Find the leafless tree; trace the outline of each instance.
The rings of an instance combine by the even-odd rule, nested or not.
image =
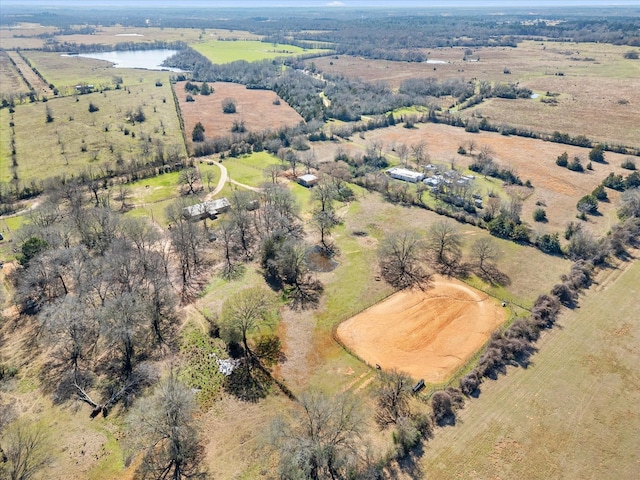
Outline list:
[[[406,166],[410,151],[409,147],[405,144],[403,143],[399,143],[401,144],[396,145],[395,150],[398,156],[400,161],[403,166]]]
[[[196,184],[201,180],[199,170],[195,167],[190,167],[183,169],[180,175],[180,182],[188,188],[186,194],[195,194],[197,190]]]
[[[191,389],[180,382],[173,373],[156,387],[152,396],[141,399],[128,418],[129,427],[135,438],[134,442],[143,448],[142,460],[136,472],[141,479],[169,479],[176,480],[209,478],[202,464],[204,450],[194,416],[197,409]]]
[[[450,221],[441,220],[431,225],[428,235],[427,242],[427,246],[429,250],[433,255],[436,262],[443,266],[448,267],[459,261],[461,254],[461,248],[462,240],[460,235],[454,225]]]
[[[248,342],[248,335],[264,326],[271,325],[275,319],[275,304],[273,295],[265,289],[256,287],[243,290],[228,299],[223,306],[220,321],[221,334],[227,342],[242,342],[244,349],[245,357],[251,357],[253,353]]]
[[[477,240],[472,244],[471,249],[472,253],[477,260],[477,265],[480,270],[481,271],[486,273],[487,262],[493,262],[500,256],[500,251],[497,245],[491,238],[484,237]]]
[[[35,423],[25,419],[17,419],[2,432],[0,443],[0,453],[4,452],[5,461],[0,463],[0,477],[12,480],[28,480],[34,478],[38,473],[52,462],[51,449],[51,441],[48,433],[41,423]]]
[[[410,414],[410,401],[412,380],[407,375],[395,370],[388,372],[381,372],[378,376],[378,384],[375,393],[375,397],[377,408],[375,415],[375,419],[379,426],[383,428],[391,424],[396,424],[401,417],[408,417]]]
[[[296,478],[306,478],[315,480],[326,479],[348,478],[348,472],[356,473],[361,466],[362,454],[364,449],[362,436],[365,426],[364,420],[359,401],[353,397],[345,394],[330,397],[314,392],[301,395],[299,407],[290,417],[280,417],[273,422],[271,430],[271,441],[280,454],[279,466],[281,478],[291,479]]]
[[[390,234],[381,241],[378,250],[379,264],[383,278],[392,285],[398,288],[416,287],[423,288],[427,285],[430,276],[423,267],[424,257],[424,246],[420,234],[415,231],[408,230]]]

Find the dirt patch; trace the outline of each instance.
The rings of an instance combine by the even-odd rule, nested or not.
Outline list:
[[[431,383],[443,382],[451,375],[481,347],[495,329],[506,320],[505,311],[488,296],[458,281],[438,277],[431,288],[425,291],[415,290],[400,291],[387,299],[342,323],[337,330],[338,339],[369,364],[378,364],[384,369],[397,369],[411,375],[414,379],[422,378]]]
[[[249,89],[242,85],[220,82],[209,84],[214,88],[214,93],[210,95],[192,95],[195,101],[187,103],[186,98],[188,94],[185,90],[185,82],[178,82],[175,86],[175,90],[185,124],[185,133],[190,144],[193,129],[197,122],[201,122],[205,129],[205,139],[230,136],[234,122],[243,122],[247,131],[261,132],[267,130],[277,130],[278,128],[295,126],[304,119],[273,91]],[[222,102],[228,98],[234,99],[237,112],[233,114],[225,114],[222,110]]]

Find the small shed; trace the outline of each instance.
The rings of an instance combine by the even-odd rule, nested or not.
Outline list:
[[[306,174],[298,177],[297,180],[298,183],[303,186],[309,188],[317,184],[319,179],[316,175],[310,174]]]

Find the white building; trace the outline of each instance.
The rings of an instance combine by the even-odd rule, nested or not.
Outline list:
[[[227,198],[221,198],[220,199],[212,200],[190,206],[183,209],[183,214],[185,218],[196,221],[205,219],[206,217],[213,219],[220,213],[222,213],[230,209],[231,205]]]
[[[425,176],[422,173],[403,168],[395,167],[388,170],[387,172],[392,178],[413,183],[417,183],[423,180]]]

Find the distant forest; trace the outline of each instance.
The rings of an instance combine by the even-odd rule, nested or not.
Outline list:
[[[33,7],[28,14],[28,21],[59,27],[55,35],[65,35],[77,33],[92,34],[96,17],[104,27],[117,24],[132,27],[218,28],[244,30],[265,36],[264,42],[288,43],[313,48],[320,46],[332,48],[337,53],[380,59],[410,61],[425,61],[428,54],[424,49],[451,46],[516,46],[519,40],[542,38],[564,41],[599,42],[640,47],[640,17],[636,8],[566,10],[561,8],[542,10],[535,17],[523,10],[508,10],[502,15],[491,15],[487,12],[451,9],[446,16],[443,11],[406,9],[389,10],[383,9],[364,10],[352,9],[321,10],[259,9],[244,10],[198,9],[127,10],[103,9],[61,9],[54,11]],[[21,16],[8,5],[0,15],[0,25],[7,25],[26,20],[23,7]],[[50,32],[42,37],[54,37]]]

